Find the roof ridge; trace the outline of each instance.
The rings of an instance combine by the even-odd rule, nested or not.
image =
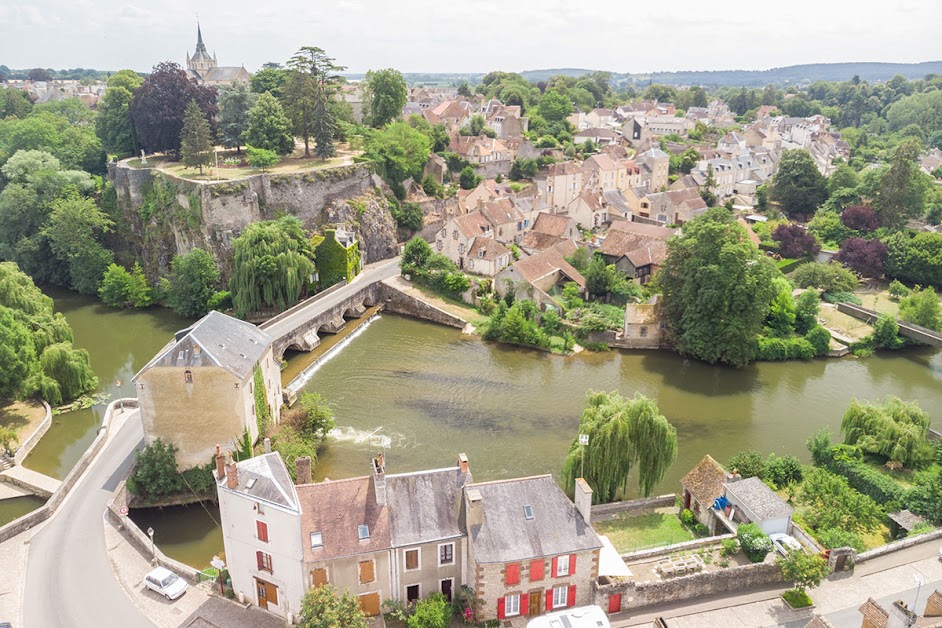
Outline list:
[[[552,478],[552,474],[542,474],[538,475],[528,476],[523,477],[494,480],[483,482],[476,482],[465,486],[468,488],[473,488],[483,486],[494,485],[504,483],[523,481],[546,478]]]

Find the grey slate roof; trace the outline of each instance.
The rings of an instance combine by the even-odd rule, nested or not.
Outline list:
[[[220,489],[241,494],[251,499],[277,505],[300,513],[298,496],[290,476],[280,456],[276,451],[251,458],[247,460],[237,463],[238,475],[238,486],[234,489],[229,489],[225,476],[219,481]]]
[[[410,545],[457,537],[463,535],[459,526],[459,513],[463,486],[472,481],[471,474],[461,472],[458,467],[437,470],[386,476],[386,492],[390,513],[392,540],[394,546]]]
[[[223,82],[230,81],[234,81],[240,79],[248,80],[249,74],[245,68],[240,66],[218,66],[212,68],[207,71],[203,79],[207,81],[219,81]]]
[[[727,495],[732,495],[738,503],[749,509],[759,522],[790,516],[794,509],[783,500],[759,478],[752,477],[734,482],[727,482],[725,486]]]
[[[466,487],[477,489],[482,496],[483,512],[483,523],[467,530],[477,563],[503,563],[582,552],[603,547],[592,527],[588,525],[550,475],[535,477],[475,484]],[[532,520],[526,520],[524,512],[524,505],[532,506],[534,516]]]
[[[175,340],[170,343],[134,376],[135,381],[148,369],[156,367],[188,367],[217,366],[225,369],[242,381],[249,375],[273,341],[272,337],[252,324],[239,320],[216,311],[212,311],[190,327],[175,333]]]

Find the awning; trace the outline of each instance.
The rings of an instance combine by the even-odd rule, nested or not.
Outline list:
[[[632,573],[608,538],[604,536],[600,536],[603,545],[600,551],[599,569],[598,576],[621,577],[631,577]]]

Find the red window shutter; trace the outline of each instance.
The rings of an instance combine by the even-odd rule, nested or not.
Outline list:
[[[500,597],[497,602],[497,615],[498,619],[505,619],[505,597]]]
[[[528,594],[525,592],[520,594],[520,615],[525,617],[529,614],[529,610],[528,605],[529,605]]]
[[[576,560],[577,558],[575,554],[570,554],[569,559],[569,576],[571,577],[575,575],[576,571]]]
[[[260,541],[265,542],[269,542],[267,523],[261,521],[257,521],[257,536]]]
[[[576,595],[576,585],[569,585],[567,597],[567,607],[572,607],[575,605]]]
[[[558,573],[558,557],[553,557],[552,562],[551,577],[556,578]]]
[[[553,611],[553,589],[551,588],[546,590],[545,597],[545,611]]]
[[[608,612],[610,614],[619,613],[621,609],[621,594],[613,594],[609,597]]]
[[[263,552],[259,551],[256,552],[257,558],[257,567],[260,572],[263,569],[264,565]]]
[[[515,563],[506,565],[505,581],[507,585],[511,585],[519,583],[519,575],[520,567],[519,563]]]
[[[544,562],[541,560],[531,561],[530,572],[530,581],[538,581],[543,579],[544,575]]]

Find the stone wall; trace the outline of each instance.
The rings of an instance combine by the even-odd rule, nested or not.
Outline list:
[[[467,321],[434,306],[402,292],[384,282],[380,284],[379,303],[383,304],[384,311],[413,317],[460,329],[462,329],[467,325]]]
[[[610,503],[593,505],[591,511],[591,518],[593,522],[610,519],[619,514],[626,513],[635,513],[656,508],[670,507],[674,506],[676,497],[673,493],[654,497],[634,500],[614,502]]]
[[[45,417],[37,429],[20,446],[15,453],[13,457],[14,464],[22,464],[22,462],[37,444],[41,438],[48,430],[52,423],[52,416],[51,409],[48,403],[42,401],[45,411]]]
[[[860,563],[904,549],[930,541],[935,541],[942,538],[942,527],[927,533],[911,537],[906,537],[902,539],[868,551],[856,555],[855,562]]]

